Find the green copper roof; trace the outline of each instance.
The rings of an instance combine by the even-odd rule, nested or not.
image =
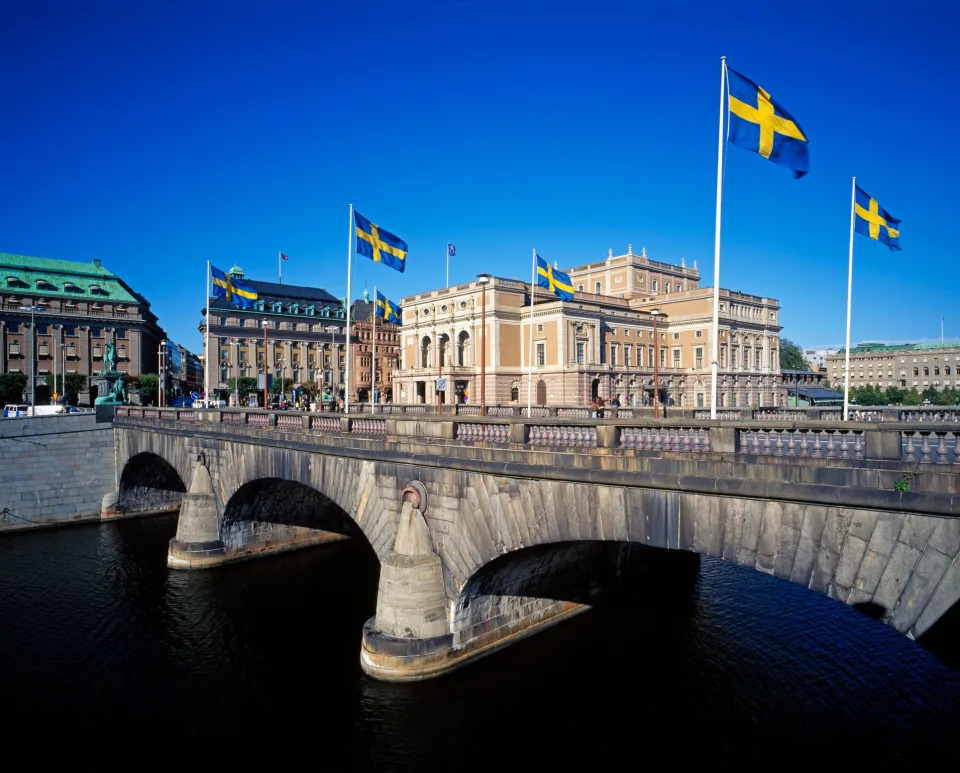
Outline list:
[[[877,343],[862,343],[851,348],[851,354],[877,353],[882,352],[911,351],[923,351],[943,349],[953,349],[960,348],[960,341],[948,341],[943,343],[937,342],[932,342],[913,344],[886,345]],[[841,347],[836,354],[845,354],[845,348]]]
[[[138,303],[137,299],[121,284],[116,275],[106,269],[96,260],[89,263],[0,253],[0,285],[6,291],[45,297],[72,298],[85,298],[93,300]]]

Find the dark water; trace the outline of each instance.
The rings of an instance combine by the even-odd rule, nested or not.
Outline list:
[[[359,670],[360,627],[374,611],[378,567],[365,547],[346,543],[199,572],[170,572],[164,562],[176,519],[163,517],[0,537],[0,735],[8,745],[35,754],[67,754],[74,763],[97,760],[99,767],[177,766],[202,760],[218,764],[251,763],[265,753],[274,764],[294,762],[331,770],[512,770],[520,767],[565,769],[693,768],[765,770],[832,767],[841,762],[889,768],[951,770],[960,759],[960,680],[957,637],[941,636],[939,655],[840,603],[764,575],[705,558],[694,592],[656,604],[593,611],[438,680],[397,686],[372,680]]]

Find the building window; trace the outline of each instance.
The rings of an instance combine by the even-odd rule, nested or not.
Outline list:
[[[579,284],[577,290],[578,292],[582,292],[584,291],[584,287],[583,284]]]
[[[659,354],[659,367],[666,367],[666,351],[667,351],[665,347],[661,347]]]
[[[611,344],[610,351],[610,366],[616,367],[618,363],[618,356],[619,344]]]
[[[722,368],[726,368],[726,362],[727,352],[725,343],[719,346],[719,360],[720,358],[719,366]]]
[[[912,371],[912,375],[915,377],[917,377],[919,376],[919,372],[917,367],[913,367]]]
[[[695,352],[695,368],[703,368],[703,347],[696,347]],[[702,407],[701,405],[697,407]]]
[[[629,345],[624,345],[624,367],[629,368],[631,365],[631,355],[632,347]]]
[[[651,284],[652,293],[656,295],[658,288],[658,280],[654,279]]]
[[[600,294],[601,292],[602,287],[601,282],[597,281],[595,284],[595,294]]]
[[[648,367],[653,367],[655,354],[654,353],[654,346],[650,346],[648,349]]]
[[[92,358],[98,359],[102,357],[102,348],[99,343],[95,343],[92,347]]]
[[[702,338],[703,336],[703,331],[701,330],[697,330],[695,333],[695,337],[698,338]]]
[[[762,350],[759,348],[755,348],[755,370],[761,370],[762,366]]]
[[[576,341],[576,363],[580,365],[585,364],[585,342],[581,341]]]
[[[677,369],[681,367],[681,349],[673,349],[673,368],[677,368]]]
[[[536,342],[536,362],[537,366],[541,367],[545,365],[545,342]]]
[[[10,357],[15,357],[13,356],[19,357],[21,352],[20,345],[20,341],[13,341],[9,343],[8,351]]]
[[[928,366],[924,366],[923,370],[923,374],[924,376],[928,376],[930,375]]]
[[[126,359],[127,355],[125,346],[118,346],[116,355],[118,359]]]
[[[14,334],[19,333],[19,323],[15,322],[9,322],[7,325],[8,332]]]
[[[126,330],[122,328],[117,328],[116,331],[116,338],[119,339],[125,339],[126,337]]]
[[[664,290],[665,294],[669,294],[671,291],[671,287],[670,283],[665,283],[665,285]]]

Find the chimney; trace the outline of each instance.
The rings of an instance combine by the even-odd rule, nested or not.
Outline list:
[[[100,268],[102,267],[102,263],[100,258],[94,258],[92,261],[95,267]]]

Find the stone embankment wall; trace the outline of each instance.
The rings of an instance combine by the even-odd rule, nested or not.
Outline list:
[[[110,422],[97,423],[95,414],[90,413],[0,420],[0,530],[33,528],[87,519],[99,519],[103,496],[116,489],[114,431]]]

